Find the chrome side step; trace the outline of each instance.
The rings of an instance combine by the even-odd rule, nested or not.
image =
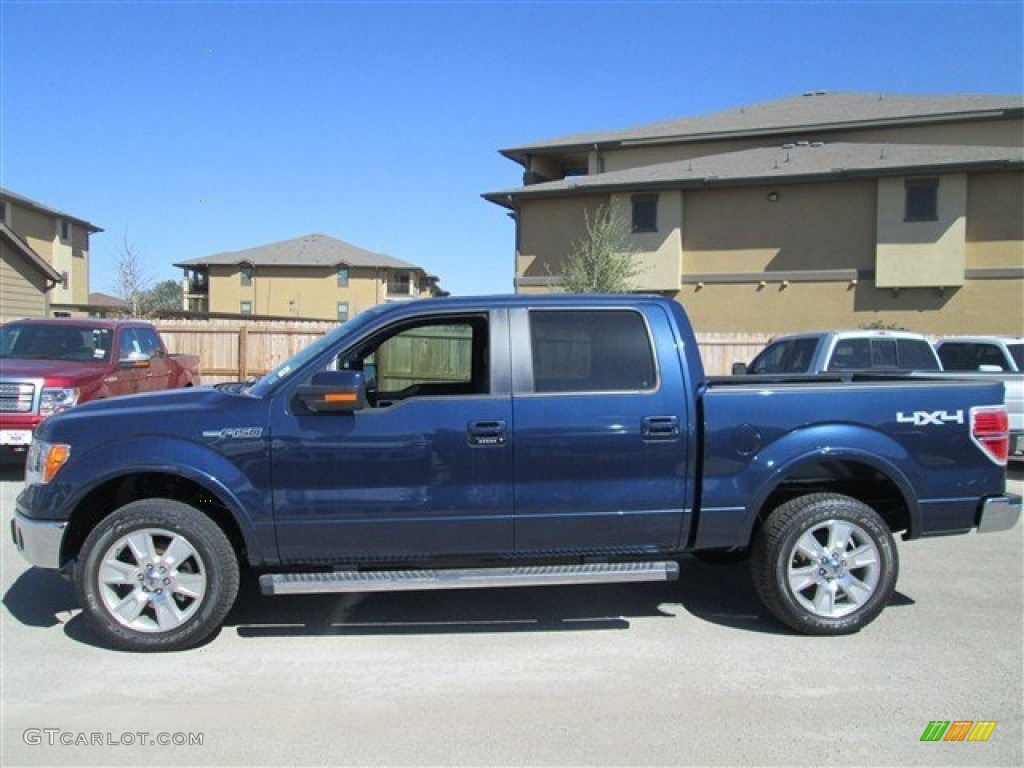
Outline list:
[[[620,582],[673,581],[679,578],[678,562],[656,562],[506,567],[472,569],[384,571],[341,571],[318,573],[280,574],[263,574],[260,578],[261,592],[266,595],[426,590],[449,589],[571,585]]]

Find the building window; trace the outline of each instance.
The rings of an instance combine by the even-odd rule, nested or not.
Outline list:
[[[632,232],[636,233],[643,232],[657,232],[657,213],[658,195],[633,195],[632,199]]]
[[[241,301],[240,304],[240,313],[243,315],[252,315],[252,301]]]
[[[411,284],[409,272],[394,272],[389,275],[387,285],[387,293],[390,295],[411,295]]]
[[[9,214],[10,208],[7,202],[8,201],[0,200],[0,220],[5,224],[10,225]]]
[[[937,221],[937,193],[939,181],[936,177],[928,179],[914,179],[905,181],[905,221],[909,222],[930,221]]]
[[[347,287],[349,284],[349,272],[348,268],[344,267],[339,267],[337,271],[337,283],[338,287]]]
[[[71,240],[71,225],[69,221],[62,219],[59,222],[60,241],[67,242]]]
[[[240,270],[240,283],[244,288],[252,285],[254,270],[251,265],[243,265]]]
[[[340,322],[346,322],[349,318],[349,306],[348,302],[337,302],[337,320]]]

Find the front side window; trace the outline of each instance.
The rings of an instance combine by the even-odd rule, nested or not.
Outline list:
[[[803,374],[809,372],[819,341],[816,337],[780,340],[771,344],[755,357],[751,364],[749,374]]]
[[[656,367],[649,333],[641,314],[628,310],[547,310],[530,312],[534,391],[540,393],[621,391],[651,390],[657,386]]]
[[[635,195],[631,197],[632,205],[632,233],[657,232],[657,213],[658,195]]]
[[[336,364],[339,369],[362,371],[366,377],[368,401],[371,407],[382,408],[413,397],[463,396],[489,393],[488,318],[482,315],[433,318],[390,329],[361,344],[353,351],[343,354]]]
[[[154,330],[149,328],[138,328],[137,332],[139,340],[142,344],[144,353],[152,357],[163,357],[163,350],[159,338]]]
[[[937,221],[938,216],[937,203],[938,179],[932,178],[930,179],[914,179],[905,181],[905,222]]]

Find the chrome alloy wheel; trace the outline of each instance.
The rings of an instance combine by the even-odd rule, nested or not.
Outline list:
[[[849,521],[830,519],[822,522],[809,529],[798,538],[789,554],[787,578],[792,595],[805,609],[821,618],[836,618],[846,616],[865,604],[875,592],[882,574],[881,557],[877,546],[865,530]]]
[[[103,556],[97,577],[100,595],[105,608],[118,623],[133,630],[146,633],[161,633],[176,629],[191,619],[202,603],[208,584],[206,568],[196,548],[181,534],[158,528],[147,528],[134,531],[116,540]]]

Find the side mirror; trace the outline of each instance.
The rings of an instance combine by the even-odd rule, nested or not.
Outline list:
[[[143,353],[133,352],[126,357],[119,360],[119,367],[122,369],[143,369],[151,367],[151,357]]]
[[[295,399],[307,410],[314,413],[340,413],[357,411],[366,407],[366,387],[364,374],[359,371],[339,370],[341,371],[324,371],[314,375],[309,384],[300,386],[296,391]]]
[[[740,362],[735,362],[732,366],[731,373],[735,376],[742,376],[747,375],[748,369],[746,363]]]

